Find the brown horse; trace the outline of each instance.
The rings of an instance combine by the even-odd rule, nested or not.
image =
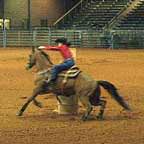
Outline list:
[[[125,110],[131,111],[130,107],[129,106],[125,101],[119,94],[116,87],[111,83],[107,81],[99,80],[101,81],[96,81],[86,74],[85,75],[82,71],[76,78],[72,79],[68,79],[67,83],[62,92],[61,88],[63,79],[63,77],[59,76],[58,77],[54,85],[50,85],[45,83],[45,81],[50,75],[50,69],[51,69],[53,65],[48,55],[44,51],[36,49],[33,49],[31,54],[29,57],[29,61],[27,65],[27,69],[31,69],[35,65],[38,71],[36,75],[35,86],[36,84],[36,86],[33,91],[32,95],[22,107],[18,113],[16,115],[21,116],[29,104],[29,103],[33,101],[36,106],[41,107],[42,107],[41,103],[36,100],[36,96],[52,92],[53,93],[57,95],[55,96],[61,95],[65,96],[76,95],[79,99],[82,104],[86,109],[86,111],[82,117],[82,120],[87,120],[92,110],[93,106],[100,106],[100,111],[97,117],[99,119],[103,119],[103,116],[104,110],[106,106],[106,101],[100,97],[101,93],[100,85],[101,86],[102,86]]]

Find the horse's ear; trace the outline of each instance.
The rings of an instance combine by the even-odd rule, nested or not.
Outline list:
[[[32,53],[36,52],[35,51],[35,47],[33,45],[32,47]]]

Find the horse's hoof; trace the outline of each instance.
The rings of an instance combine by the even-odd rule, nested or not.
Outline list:
[[[38,103],[34,105],[38,106],[36,107],[42,108],[43,108],[43,107],[42,103]]]
[[[58,109],[54,109],[53,111],[54,113],[58,113],[60,111]]]
[[[22,116],[22,112],[20,111],[16,113],[16,116]]]
[[[101,121],[104,120],[103,116],[98,115],[97,117],[96,115],[96,119]]]
[[[84,114],[81,118],[82,121],[86,121],[87,119],[87,118]]]

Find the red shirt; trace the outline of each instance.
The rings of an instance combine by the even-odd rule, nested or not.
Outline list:
[[[71,58],[72,58],[72,53],[67,45],[63,45],[59,46],[44,46],[45,48],[43,49],[48,50],[60,51],[61,55],[63,56],[64,60]]]

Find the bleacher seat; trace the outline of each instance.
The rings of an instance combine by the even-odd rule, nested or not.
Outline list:
[[[117,15],[118,15],[121,10],[126,7],[130,0],[91,0],[82,7],[78,7],[75,11],[71,13],[66,17],[59,23],[58,22],[58,27],[60,28],[69,29],[73,28],[78,29],[85,29],[89,28],[94,29],[103,29],[108,23],[110,21]]]
[[[115,29],[122,29],[126,30],[129,29],[134,30],[139,29],[137,30],[144,29],[144,1],[141,1],[134,9],[119,22],[115,27]]]

